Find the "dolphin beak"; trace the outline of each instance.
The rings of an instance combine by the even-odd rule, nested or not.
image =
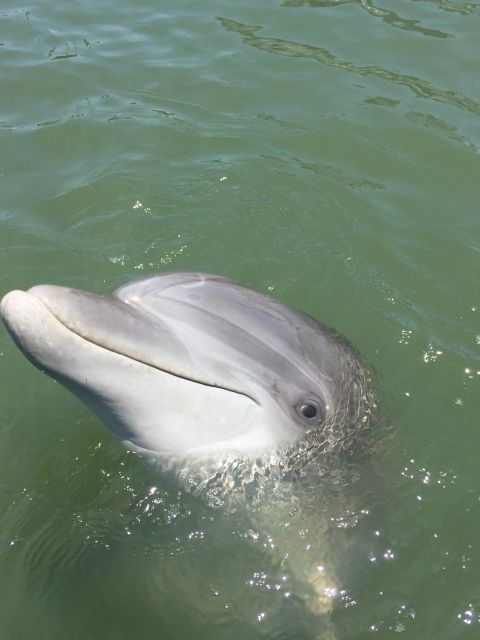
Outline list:
[[[259,417],[262,408],[248,395],[192,378],[184,368],[191,365],[182,359],[183,351],[175,348],[178,341],[175,335],[168,341],[168,332],[161,319],[152,318],[139,308],[116,299],[51,285],[41,285],[25,291],[13,291],[5,295],[1,303],[1,314],[14,341],[27,358],[37,367],[66,386],[96,412],[127,446],[149,453],[184,453],[190,449],[210,451],[217,448],[267,450],[275,444],[268,428],[263,426]],[[155,338],[163,338],[157,346]]]
[[[17,344],[21,344],[20,337],[26,327],[25,320],[31,313],[35,311],[32,307],[32,298],[27,292],[20,290],[13,290],[6,294],[0,301],[0,313],[8,330]]]

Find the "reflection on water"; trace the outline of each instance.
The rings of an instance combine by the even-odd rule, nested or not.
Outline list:
[[[477,3],[451,2],[450,0],[414,0],[418,2],[422,1],[431,3],[443,10],[451,12],[457,12],[465,15],[476,14],[480,13],[480,5]]]
[[[448,91],[437,88],[428,81],[411,76],[401,74],[375,66],[359,66],[354,63],[342,60],[331,53],[326,49],[302,43],[275,38],[263,37],[255,34],[263,27],[255,26],[250,26],[227,18],[217,17],[221,24],[228,30],[239,34],[244,43],[267,52],[291,57],[312,59],[333,68],[368,77],[381,79],[394,84],[405,86],[411,90],[417,97],[432,99],[439,102],[446,103],[471,112],[480,116],[480,103],[467,97],[463,96],[452,91]]]
[[[450,37],[447,33],[435,30],[427,29],[418,26],[418,20],[408,20],[400,18],[395,12],[381,8],[375,6],[371,0],[284,0],[283,6],[288,7],[300,7],[304,6],[321,8],[339,6],[345,4],[357,4],[367,11],[371,15],[381,18],[390,25],[395,27],[412,31],[416,31],[428,36],[439,37]],[[480,5],[477,3],[451,2],[450,0],[413,0],[416,2],[428,2],[435,5],[440,9],[451,12],[457,12],[466,15],[480,13]]]
[[[282,6],[289,7],[300,7],[305,6],[323,8],[338,6],[344,4],[356,4],[372,16],[380,18],[390,26],[412,32],[416,32],[426,36],[432,37],[443,38],[452,37],[448,33],[433,29],[426,28],[419,25],[419,21],[415,20],[401,18],[398,14],[393,11],[378,7],[370,0],[285,0]]]
[[[451,140],[464,146],[470,147],[473,151],[478,152],[478,147],[464,135],[460,134],[457,127],[445,121],[430,114],[426,114],[412,111],[407,113],[405,116],[409,121],[420,124],[425,127],[434,129],[442,133]]]

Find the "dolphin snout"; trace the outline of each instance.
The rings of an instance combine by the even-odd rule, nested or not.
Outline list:
[[[4,295],[0,302],[0,313],[9,329],[11,326],[12,322],[21,310],[29,306],[28,294],[26,292],[19,290],[13,290]]]

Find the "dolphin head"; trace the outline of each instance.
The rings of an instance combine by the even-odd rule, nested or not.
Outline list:
[[[265,295],[221,277],[207,274],[178,272],[157,274],[125,285],[108,297],[54,285],[37,285],[26,291],[11,291],[1,301],[1,315],[16,344],[33,364],[69,388],[97,413],[128,447],[158,455],[209,455],[227,452],[256,456],[276,450],[291,450],[298,446],[317,450],[340,446],[347,449],[367,425],[373,402],[368,371],[362,366],[353,348],[335,331]]]

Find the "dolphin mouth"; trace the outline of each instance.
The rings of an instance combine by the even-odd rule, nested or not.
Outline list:
[[[176,338],[162,326],[157,318],[153,319],[140,307],[109,297],[53,285],[37,285],[25,291],[15,290],[6,294],[0,301],[0,312],[10,333],[18,346],[29,358],[40,363],[42,368],[49,369],[28,347],[24,335],[27,330],[22,317],[28,310],[28,299],[34,299],[35,303],[40,303],[46,312],[67,331],[79,338],[97,347],[183,380],[243,396],[257,405],[261,404],[253,395],[231,385],[222,384],[215,380],[202,377],[190,371],[184,366],[178,366],[183,351],[179,349],[170,366],[165,360],[159,361],[157,354],[149,354],[145,344],[136,345],[132,338],[131,325],[138,325],[139,331],[150,331],[152,341],[159,337],[164,340],[171,336],[174,347],[178,347]],[[123,315],[127,320],[124,332],[116,335],[109,332],[109,314],[113,315],[117,321]],[[100,306],[92,312],[92,305],[95,301]],[[97,322],[89,323],[93,316]],[[71,312],[82,311],[77,316]]]

